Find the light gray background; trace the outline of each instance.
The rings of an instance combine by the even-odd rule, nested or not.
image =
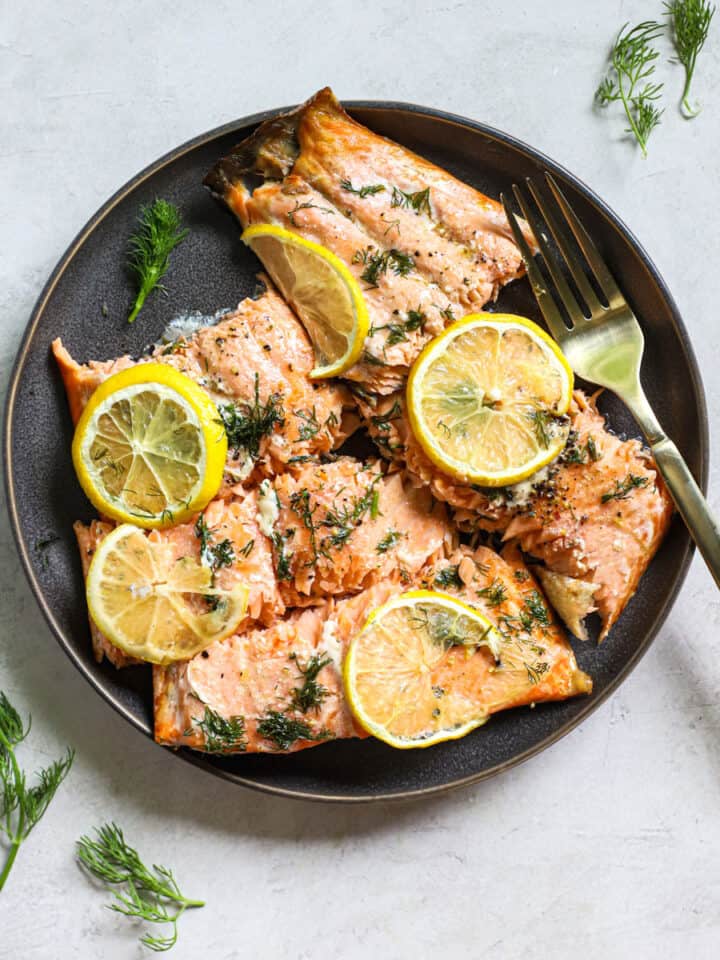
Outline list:
[[[720,606],[711,579],[697,558],[673,612],[650,652],[619,693],[571,735],[533,761],[488,783],[431,801],[400,806],[342,808],[283,801],[235,788],[177,761],[130,729],[75,673],[46,628],[24,581],[4,514],[0,534],[0,687],[34,716],[34,733],[22,756],[28,766],[43,764],[69,742],[78,749],[75,770],[21,854],[0,902],[0,958],[139,958],[132,924],[102,908],[106,898],[81,876],[73,861],[73,841],[94,824],[114,817],[146,854],[175,867],[183,889],[209,903],[183,919],[175,958],[493,958],[717,958],[720,948],[719,828]],[[428,3],[98,2],[24,3],[2,0],[0,23],[0,355],[4,388],[22,331],[43,281],[75,233],[112,191],[157,156],[206,129],[256,111],[298,101],[329,82],[341,97],[411,100],[488,122],[535,145],[591,183],[640,237],[673,290],[695,345],[708,394],[713,447],[720,441],[720,325],[718,318],[720,95],[720,16],[698,69],[696,91],[707,107],[699,119],[687,124],[675,112],[682,74],[662,60],[668,84],[665,116],[646,160],[622,138],[618,114],[594,116],[590,103],[609,41],[623,22],[661,15],[660,0]],[[711,472],[714,508],[720,510],[720,472]]]

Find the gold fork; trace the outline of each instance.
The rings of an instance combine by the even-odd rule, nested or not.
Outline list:
[[[574,371],[587,380],[612,390],[627,406],[642,430],[678,510],[717,583],[720,587],[720,530],[704,497],[674,442],[666,436],[647,399],[640,382],[640,369],[644,343],[641,327],[592,240],[551,175],[546,173],[546,179],[557,205],[585,258],[585,265],[572,249],[567,232],[553,208],[529,178],[526,183],[589,313],[581,306],[567,281],[559,260],[550,248],[541,224],[521,189],[514,183],[513,193],[532,234],[569,319],[569,328],[535,260],[535,256],[506,197],[500,196],[516,242],[521,252],[532,288],[550,332],[558,342]],[[587,276],[586,269],[590,270],[607,302],[607,306],[601,302]]]

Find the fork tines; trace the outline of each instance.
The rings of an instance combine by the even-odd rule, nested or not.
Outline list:
[[[532,180],[527,177],[526,185],[562,257],[562,262],[569,273],[585,306],[581,304],[567,281],[560,260],[550,247],[541,222],[529,203],[529,199],[517,184],[513,184],[513,192],[528,228],[523,229],[506,196],[500,195],[511,229],[524,261],[531,286],[551,333],[559,341],[569,333],[568,326],[537,264],[527,233],[532,235],[567,313],[571,328],[578,322],[592,318],[599,319],[610,308],[625,306],[625,301],[615,281],[590,237],[552,176],[546,172],[545,178],[559,209],[585,258],[585,264],[574,250],[567,232],[553,208],[552,202],[546,199]],[[587,276],[586,269],[591,271],[607,303],[601,302]]]

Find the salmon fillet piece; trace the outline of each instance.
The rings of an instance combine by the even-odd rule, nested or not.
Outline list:
[[[397,573],[350,598],[333,599],[302,611],[293,611],[287,618],[266,629],[258,629],[215,644],[189,662],[154,668],[155,740],[164,744],[222,753],[293,752],[335,739],[366,736],[354,721],[343,693],[342,665],[347,648],[374,608],[406,589]],[[483,610],[504,634],[503,653],[498,665],[483,647],[468,657],[466,649],[449,651],[446,668],[448,685],[468,687],[489,713],[525,704],[562,699],[592,690],[590,678],[577,668],[575,658],[515,547],[508,547],[502,558],[487,548],[461,548],[447,560],[439,560],[425,570],[425,580],[431,584],[439,577],[445,589]],[[302,690],[306,670],[313,660],[324,663],[316,678],[324,689],[319,702],[305,710],[296,692]],[[237,742],[226,747],[206,731],[218,728],[217,719],[233,722],[242,733]],[[504,593],[501,604],[483,597],[483,591],[499,591]]]
[[[276,291],[270,287],[257,299],[247,299],[219,322],[165,347],[158,347],[139,361],[127,356],[113,360],[77,363],[57,338],[52,345],[68,397],[72,419],[76,422],[89,398],[98,385],[113,374],[136,364],[151,361],[167,364],[188,375],[205,389],[217,404],[253,405],[256,399],[263,407],[273,398],[282,420],[274,423],[269,435],[261,437],[256,457],[245,449],[229,449],[223,493],[229,495],[235,485],[283,469],[294,457],[323,454],[340,445],[357,424],[349,410],[353,404],[346,387],[336,382],[312,382],[308,375],[314,365],[314,353],[302,326]]]
[[[550,572],[594,586],[585,613],[597,610],[602,622],[601,640],[605,638],[631,598],[668,529],[673,511],[673,504],[650,455],[637,440],[622,440],[610,432],[593,399],[576,390],[569,412],[572,426],[569,443],[556,462],[523,483],[494,491],[458,482],[435,466],[415,438],[406,415],[404,395],[379,398],[373,404],[359,397],[359,406],[371,436],[384,454],[403,463],[415,482],[430,489],[434,497],[455,507],[454,520],[464,529],[500,533],[506,541],[517,538],[523,551],[543,561]],[[577,632],[577,616],[566,624]],[[564,584],[565,590],[573,590],[573,584]]]
[[[413,486],[399,471],[385,477],[377,462],[362,463],[349,457],[343,457],[325,465],[309,464],[267,482],[264,494],[275,498],[272,534],[276,569],[281,597],[289,608],[317,603],[328,595],[357,592],[397,571],[407,582],[429,561],[451,543],[456,535],[448,522],[445,507],[434,502],[429,492]]]
[[[501,286],[525,272],[501,205],[403,147],[371,132],[348,116],[329,88],[324,88],[297,110],[262,124],[253,135],[220,160],[204,181],[232,210],[245,227],[253,223],[275,223],[329,248],[346,263],[362,284],[372,325],[363,361],[344,375],[372,392],[387,393],[401,385],[410,365],[424,344],[453,320],[495,298]],[[262,175],[267,181],[253,190],[245,183],[246,174]]]
[[[241,583],[249,589],[246,623],[270,623],[285,612],[285,604],[278,589],[274,571],[271,541],[262,532],[259,525],[258,492],[254,490],[227,500],[218,499],[211,502],[200,517],[206,531],[206,547],[225,543],[233,560],[227,565],[219,566],[215,573],[215,582],[221,589],[229,589]],[[163,530],[153,530],[148,535],[150,540],[169,544],[176,561],[188,556],[203,563],[201,528],[196,520]],[[74,527],[80,551],[84,577],[98,544],[113,528],[113,524],[93,520],[88,526],[79,522]],[[99,663],[105,657],[118,668],[142,662],[125,655],[105,637],[89,617],[94,656]]]

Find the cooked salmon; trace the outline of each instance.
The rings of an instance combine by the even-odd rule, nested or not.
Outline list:
[[[249,590],[246,623],[271,623],[286,610],[278,588],[274,572],[271,540],[262,533],[258,491],[254,490],[231,498],[214,500],[193,521],[149,532],[149,539],[169,544],[175,561],[189,557],[214,568],[214,582],[219,588],[228,590],[239,584],[245,585]],[[77,522],[75,528],[85,577],[98,543],[114,528],[112,524],[94,521],[87,525]],[[90,625],[94,654],[99,663],[105,655],[117,668],[137,662],[118,650],[98,629],[90,616]],[[212,557],[223,557],[223,563],[216,564]]]
[[[307,465],[306,469],[280,475],[271,483],[277,506],[272,533],[280,592],[287,606],[303,606],[333,594],[354,593],[396,571],[409,582],[423,565],[442,552],[455,536],[444,506],[434,502],[429,491],[416,488],[399,471],[386,477],[376,461],[360,462],[348,456],[326,465]]]
[[[154,668],[155,738],[161,743],[220,753],[293,752],[336,739],[365,735],[355,723],[345,700],[341,676],[342,664],[348,645],[362,627],[371,611],[406,588],[397,573],[350,598],[332,599],[301,612],[297,610],[270,628],[257,629],[215,644],[188,662]],[[473,694],[490,713],[522,705],[560,699],[592,691],[591,679],[578,668],[574,656],[516,548],[508,547],[502,557],[485,548],[457,550],[449,559],[438,560],[425,569],[424,579],[480,608],[497,625],[503,637],[501,663],[496,663],[483,648],[469,657],[465,647],[448,660],[448,682],[470,684]],[[308,690],[308,676],[313,676],[316,686]]]
[[[463,528],[501,533],[506,541],[517,539],[523,551],[542,561],[551,572],[594,587],[586,601],[586,613],[598,610],[602,623],[602,641],[631,598],[668,529],[673,510],[672,501],[648,453],[637,440],[622,440],[609,431],[595,401],[576,390],[570,412],[572,427],[569,443],[556,462],[521,484],[497,490],[460,483],[434,465],[415,438],[405,413],[404,395],[399,394],[370,401],[358,398],[366,425],[382,452],[402,463],[418,484],[429,487],[434,496],[455,508],[454,519]],[[556,605],[564,610],[570,594],[578,595],[578,585],[555,579],[552,585],[566,594]],[[586,635],[574,603],[566,623],[576,634]]]
[[[255,489],[212,501],[193,521],[150,532],[149,539],[170,544],[176,561],[188,557],[215,567],[215,585],[224,590],[243,583],[249,590],[246,625],[273,623],[287,608],[317,604],[331,595],[356,593],[383,578],[396,574],[407,581],[452,543],[454,534],[443,505],[434,503],[429,492],[412,486],[399,472],[386,477],[376,462],[363,463],[347,456],[325,465],[317,462],[297,464],[293,471],[264,481]],[[75,524],[85,576],[97,545],[113,525],[95,520],[89,525]],[[90,619],[93,647],[97,660],[107,657],[117,667],[134,663],[106,639]],[[216,567],[212,557],[224,558]]]
[[[257,299],[247,299],[215,325],[206,327],[167,346],[159,346],[139,361],[126,356],[113,360],[76,363],[58,338],[52,346],[65,386],[73,421],[77,421],[92,392],[109,376],[138,362],[162,362],[174,367],[197,381],[224,410],[237,410],[254,428],[254,450],[230,444],[223,493],[229,495],[235,486],[275,472],[296,458],[325,453],[338,446],[357,425],[350,410],[352,403],[347,389],[338,383],[310,381],[308,374],[315,364],[313,350],[300,322],[271,286]]]
[[[371,330],[363,361],[344,375],[372,392],[387,393],[399,387],[422,346],[455,318],[482,307],[504,284],[525,272],[501,205],[403,147],[369,131],[347,115],[329,88],[325,88],[294,112],[268,121],[216,165],[205,181],[246,226],[255,223],[276,223],[329,248],[349,266],[361,283],[370,314]],[[245,181],[247,174],[261,175],[267,181],[253,190]]]

